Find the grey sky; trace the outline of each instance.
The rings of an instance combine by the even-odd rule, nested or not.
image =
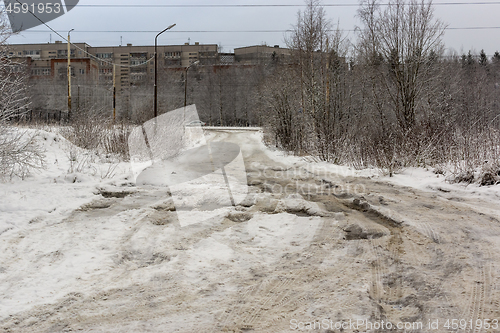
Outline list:
[[[159,44],[182,44],[186,42],[215,43],[221,45],[227,53],[237,47],[266,43],[270,45],[284,45],[284,31],[290,28],[296,19],[297,11],[304,9],[304,0],[213,0],[209,1],[193,0],[145,0],[141,1],[121,0],[80,0],[79,5],[67,14],[48,23],[54,29],[65,36],[70,29],[75,29],[71,34],[73,42],[86,42],[92,46],[119,45],[122,37],[123,44],[150,45],[154,43],[155,33],[174,23],[178,24],[172,30],[159,37]],[[435,0],[435,4],[446,2],[471,2],[475,4],[451,5],[435,5],[435,16],[448,24],[449,28],[480,27],[491,27],[500,26],[500,1],[495,4],[478,4],[479,1],[467,0]],[[460,53],[471,49],[478,52],[483,48],[489,56],[500,49],[500,29],[455,30],[448,29],[444,38],[445,46]],[[323,0],[323,4],[346,4],[351,6],[325,6],[328,18],[335,24],[339,21],[341,29],[352,30],[359,22],[356,18],[358,0]],[[43,26],[37,26],[11,38],[9,43],[43,43],[62,39]],[[195,7],[200,4],[237,5],[241,4],[270,5],[298,5],[294,7]],[[100,5],[107,4],[111,5],[140,4],[140,7],[91,7],[96,4]],[[195,5],[192,7],[149,7],[145,5]],[[346,32],[351,40],[356,39],[353,31]],[[89,31],[123,31],[121,32],[87,32]],[[149,31],[140,33],[127,32],[129,31]]]

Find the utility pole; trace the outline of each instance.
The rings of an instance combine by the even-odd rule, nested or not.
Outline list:
[[[71,116],[71,76],[70,57],[70,32],[74,30],[75,29],[71,29],[68,33],[68,37],[67,42],[68,40],[67,47],[67,66],[68,86],[68,120],[70,120]]]
[[[115,122],[116,116],[116,64],[113,64],[113,122]]]

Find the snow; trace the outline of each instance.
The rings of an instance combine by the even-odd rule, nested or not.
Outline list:
[[[74,146],[59,134],[55,133],[56,129],[49,130],[27,130],[28,134],[37,133],[36,142],[45,149],[46,165],[44,169],[34,171],[30,177],[23,181],[16,179],[0,184],[0,191],[2,198],[0,205],[0,235],[8,229],[12,230],[28,228],[30,223],[45,221],[50,224],[58,223],[70,212],[91,201],[95,196],[97,185],[110,183],[111,179],[102,179],[110,169],[114,170],[115,181],[126,178],[130,168],[128,163],[111,161],[101,158]]]
[[[228,201],[228,188],[220,172],[212,174],[213,180],[192,180],[191,184],[170,188],[180,228],[167,221],[163,226],[148,222],[160,214],[164,221],[169,212],[162,212],[157,208],[166,205],[167,190],[156,184],[146,184],[142,187],[133,186],[134,177],[149,164],[139,159],[133,170],[129,163],[78,148],[63,138],[55,127],[38,130],[37,142],[45,149],[47,159],[46,168],[35,172],[25,180],[16,179],[0,184],[1,199],[0,204],[0,320],[35,307],[56,303],[71,293],[76,292],[93,297],[97,292],[120,288],[125,289],[137,284],[143,285],[167,274],[176,283],[173,294],[179,286],[203,290],[207,285],[228,283],[228,291],[238,287],[227,282],[236,277],[246,277],[250,268],[261,266],[270,267],[293,249],[293,253],[300,253],[307,248],[323,223],[322,218],[326,216],[335,225],[342,219],[343,213],[329,215],[316,203],[308,201],[298,193],[291,193],[278,200],[265,193],[261,197],[265,202],[277,201],[273,213],[252,213],[245,222],[228,222],[228,214],[239,213]],[[499,215],[500,186],[486,186],[454,184],[447,183],[444,176],[435,174],[430,170],[411,168],[389,177],[381,175],[377,170],[358,170],[285,154],[268,148],[261,141],[262,132],[242,131],[245,138],[258,144],[254,148],[282,166],[269,171],[264,163],[252,162],[255,169],[262,168],[277,178],[305,179],[313,174],[327,183],[349,177],[387,182],[400,186],[457,197],[478,198],[488,203],[482,208]],[[238,204],[250,199],[255,204],[257,200],[245,185],[240,187],[243,157],[240,153],[234,163],[227,164],[229,188]],[[106,198],[100,194],[104,190],[112,192],[129,191],[143,196],[128,196],[122,199]],[[188,315],[171,314],[172,322],[185,323]],[[331,265],[342,260],[340,256],[326,260],[323,265]],[[100,214],[99,207],[110,207],[110,216]],[[205,137],[210,141],[215,135],[211,133]],[[301,216],[300,212],[306,212],[308,216]],[[174,256],[175,250],[182,253]]]
[[[392,177],[380,177],[380,179],[402,186],[407,186],[426,191],[433,191],[437,190],[442,192],[451,191],[457,192],[462,195],[470,195],[498,197],[500,194],[500,186],[496,185],[488,186],[481,186],[477,183],[467,184],[462,183],[452,184],[447,181],[447,177],[441,174],[436,174],[433,169],[415,168],[408,168],[396,174]]]
[[[493,208],[499,208],[500,192],[500,185],[482,186],[477,183],[468,184],[460,183],[449,183],[447,175],[436,174],[434,168],[406,168],[400,171],[394,173],[392,177],[385,175],[378,169],[364,169],[358,170],[349,166],[337,165],[326,162],[319,162],[307,157],[292,156],[282,151],[266,147],[263,142],[259,140],[261,148],[268,157],[286,166],[282,172],[287,175],[303,176],[310,172],[318,176],[322,176],[326,179],[335,179],[352,177],[363,178],[386,182],[399,186],[412,188],[427,192],[450,193],[450,196],[466,198],[474,198],[489,201],[493,206]],[[262,138],[262,133],[255,133],[251,135]]]
[[[98,188],[113,183],[125,181],[129,177],[130,167],[128,163],[115,161],[111,158],[102,157],[74,146],[57,133],[57,128],[48,128],[44,130],[27,130],[29,134],[37,134],[36,141],[45,150],[46,168],[34,171],[31,176],[24,180],[14,179],[0,185],[1,200],[0,205],[0,236],[2,240],[0,247],[0,272],[3,276],[0,286],[0,293],[5,296],[0,301],[0,318],[51,299],[56,299],[65,295],[77,277],[84,278],[92,271],[99,270],[103,263],[94,259],[92,250],[87,246],[83,249],[76,233],[77,229],[58,227],[73,211],[99,197]],[[101,232],[92,241],[112,237],[109,233]],[[113,179],[103,178],[111,167],[113,171]],[[98,242],[91,246],[99,246]],[[72,158],[70,152],[74,153]]]
[[[163,244],[172,241],[174,230],[168,227],[160,231],[150,224],[146,225],[139,222],[151,213],[151,209],[127,210],[105,220],[89,216],[87,220],[72,220],[71,216],[75,210],[100,202],[106,204],[105,199],[99,194],[99,189],[116,190],[126,184],[132,176],[130,164],[123,162],[109,161],[72,145],[53,129],[48,128],[44,130],[37,130],[37,142],[44,148],[47,159],[46,168],[35,172],[26,180],[13,179],[9,182],[0,184],[2,199],[0,203],[0,236],[2,240],[0,247],[0,272],[2,279],[0,285],[0,318],[30,309],[34,306],[50,303],[62,298],[71,291],[90,292],[97,281],[113,281],[112,286],[126,285],[152,277],[159,272],[154,267],[134,273],[117,283],[116,272],[112,273],[119,252],[124,245],[121,238],[135,228],[134,234],[125,242],[129,258],[149,257],[161,250]],[[299,217],[284,212],[275,214],[256,216],[246,223],[238,236],[231,231],[227,237],[246,237],[251,241],[244,251],[256,258],[269,262],[279,259],[286,249],[280,244],[293,242],[296,247],[307,246],[320,222],[317,218]],[[191,221],[195,225],[202,222],[201,217],[208,223],[214,223],[214,218],[226,216],[230,208],[224,207],[209,211],[188,210],[206,203],[210,199],[227,206],[229,202],[222,202],[227,195],[227,188],[212,186],[208,182],[194,182],[191,188],[181,187],[172,191],[180,220]],[[234,251],[222,242],[222,238],[216,234],[194,244],[186,253],[183,270],[188,277],[197,275],[200,269],[228,262],[236,257]],[[305,206],[307,202],[299,198],[289,198],[282,203],[289,209],[314,209]],[[245,198],[247,189],[231,187],[235,198],[240,201]],[[113,177],[102,179],[102,175],[112,166],[116,167]],[[174,259],[167,264],[172,267],[178,262]],[[227,169],[236,168],[239,172],[238,166],[228,165]],[[304,222],[308,226],[307,233],[303,231]],[[150,207],[163,201],[155,200]],[[244,255],[239,253],[240,263]],[[186,211],[182,210],[184,199]],[[181,227],[189,227],[188,222]]]
[[[309,245],[317,229],[320,225],[320,219],[316,217],[298,217],[288,213],[281,213],[274,215],[259,215],[247,223],[243,233],[247,234],[252,241],[245,249],[253,254],[260,252],[266,252],[261,256],[271,263],[289,250],[281,244],[292,244],[299,251]]]

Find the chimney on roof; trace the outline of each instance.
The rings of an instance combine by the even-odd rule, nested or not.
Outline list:
[[[279,45],[274,45],[274,48],[279,48]]]
[[[55,44],[62,44],[62,41],[57,41],[56,39]]]
[[[199,42],[195,42],[195,45],[199,45]]]
[[[127,43],[127,46],[130,47],[133,45],[131,43]]]
[[[183,45],[190,45],[189,42],[187,42]]]

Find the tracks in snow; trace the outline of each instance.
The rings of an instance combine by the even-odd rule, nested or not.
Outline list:
[[[266,246],[272,248],[274,244],[264,242],[267,235],[277,242],[284,242],[279,230],[273,230],[271,225],[263,225],[251,235],[246,227],[256,220],[233,221],[228,219],[181,228],[177,222],[168,220],[168,204],[157,204],[159,198],[145,191],[122,198],[107,199],[78,211],[72,217],[82,222],[77,226],[69,219],[64,231],[81,233],[73,242],[84,240],[89,243],[88,252],[101,251],[94,240],[101,235],[90,232],[99,224],[106,233],[106,224],[111,222],[123,229],[119,238],[114,232],[109,240],[119,239],[113,259],[107,262],[113,274],[95,273],[94,288],[63,299],[56,304],[48,304],[0,322],[0,328],[21,332],[33,326],[33,318],[40,318],[34,326],[48,332],[53,327],[115,332],[128,331],[123,327],[157,327],[156,331],[269,332],[289,331],[291,318],[303,322],[327,319],[337,321],[361,318],[373,321],[412,322],[440,319],[441,327],[433,332],[447,332],[442,325],[447,319],[479,320],[500,318],[500,226],[494,216],[468,209],[475,203],[450,201],[440,193],[426,193],[362,179],[328,178],[310,171],[297,175],[282,171],[289,169],[269,159],[253,142],[248,150],[242,146],[256,202],[238,209],[237,213],[260,218],[276,213],[277,202],[283,203],[289,193],[272,192],[291,183],[288,189],[297,192],[300,185],[309,185],[315,192],[302,195],[305,203],[319,209],[292,210],[279,216],[310,226],[312,220],[317,228],[306,245],[290,242],[280,245],[277,257],[267,258]],[[364,194],[331,193],[331,186],[360,185],[366,189]],[[219,138],[245,143],[246,139],[235,133],[220,133]],[[232,253],[207,259],[202,255],[216,253],[220,248]],[[489,330],[472,327],[458,332],[479,333]],[[140,237],[148,237],[149,248],[141,249]],[[50,326],[49,320],[59,320],[62,326]],[[103,248],[110,245],[104,238],[99,244]],[[120,215],[125,210],[135,214]],[[278,175],[272,178],[273,169]]]

